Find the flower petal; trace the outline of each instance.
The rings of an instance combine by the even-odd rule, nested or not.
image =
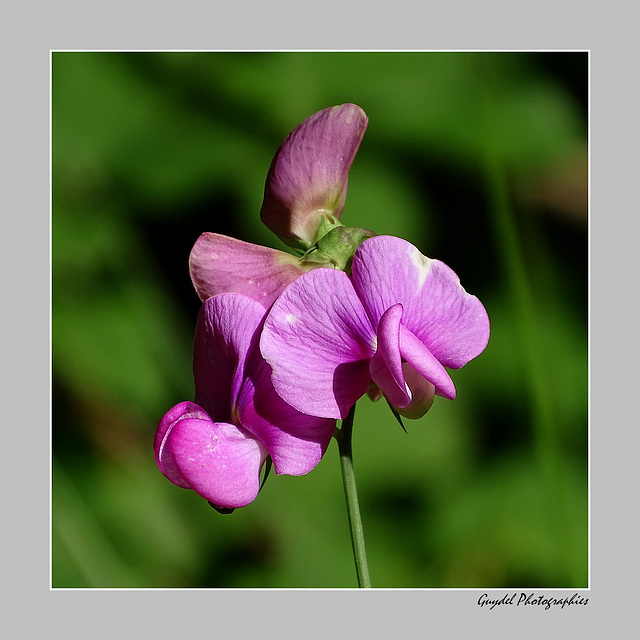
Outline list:
[[[194,418],[208,420],[209,416],[201,407],[189,401],[185,401],[175,406],[166,413],[161,420],[156,431],[154,441],[154,452],[157,465],[162,473],[173,483],[184,488],[189,488],[188,482],[183,478],[173,462],[173,459],[165,445],[168,437],[173,427],[177,421],[186,418]]]
[[[402,239],[390,236],[378,236],[364,241],[355,254],[352,267],[354,285],[375,327],[385,310],[397,303],[403,304],[402,324],[416,336],[442,364],[450,368],[459,368],[481,353],[486,346],[489,338],[489,321],[486,311],[478,298],[467,293],[462,287],[456,274],[444,263],[426,258],[414,246]]]
[[[203,233],[196,242],[189,257],[189,269],[193,285],[198,295],[203,302],[208,298],[221,293],[244,293],[268,307],[284,288],[288,284],[307,271],[318,266],[308,263],[302,263],[298,258],[282,251],[246,242],[214,233]]]
[[[435,386],[414,369],[410,366],[408,362],[404,362],[402,366],[405,381],[411,392],[411,402],[405,407],[393,406],[401,416],[411,419],[417,419],[425,415],[432,405],[434,400],[435,392]]]
[[[288,404],[276,393],[271,380],[271,369],[257,351],[246,369],[246,375],[238,401],[238,412],[240,423],[259,439],[271,456],[275,474],[302,475],[308,473],[319,463],[327,448],[335,429],[336,421],[331,419],[312,417],[301,413]]]
[[[402,356],[411,367],[422,376],[434,385],[436,394],[453,400],[456,394],[455,387],[449,375],[441,363],[419,339],[410,331],[402,325],[400,327],[400,351]]]
[[[281,474],[300,475],[309,471],[318,463],[327,447],[335,427],[335,421],[311,417],[301,414],[282,400],[275,391],[271,379],[271,370],[260,354],[258,340],[266,310],[259,302],[240,294],[221,294],[205,301],[197,323],[194,353],[194,370],[196,385],[196,399],[216,420],[238,424],[258,439],[272,457],[275,472]]]
[[[385,311],[380,320],[377,331],[377,350],[370,363],[370,370],[371,378],[382,391],[388,401],[395,407],[406,407],[411,401],[410,391],[405,383],[400,350],[400,323],[402,315],[402,305],[396,304]]]
[[[205,409],[214,419],[224,422],[234,422],[232,411],[241,388],[246,358],[251,348],[257,349],[257,336],[266,312],[265,308],[259,302],[240,294],[221,294],[205,300],[197,320],[194,342],[194,365],[195,401]]]
[[[342,271],[320,268],[306,274],[288,286],[272,307],[265,321],[260,344],[262,355],[272,367],[272,380],[277,393],[289,404],[303,413],[326,418],[344,418],[355,401],[366,392],[370,382],[368,363],[374,352],[375,334],[348,276]]]
[[[258,441],[242,429],[231,424],[214,422],[209,419],[185,418],[176,421],[166,438],[164,455],[171,463],[191,489],[218,507],[235,508],[245,506],[254,500],[258,493],[260,485],[260,471],[268,453]]]
[[[322,110],[307,118],[290,133],[280,147],[273,160],[267,176],[261,214],[262,221],[286,243],[298,248],[308,248],[314,244],[322,216],[327,216],[328,220],[340,218],[346,197],[348,173],[365,132],[368,122],[367,116],[361,108],[353,104],[344,104]]]
[[[370,369],[372,379],[382,391],[389,402],[402,416],[415,419],[423,416],[432,406],[436,390],[434,384],[422,374],[438,381],[439,385],[449,392],[452,387],[451,380],[442,366],[414,336],[401,325],[402,305],[397,304],[385,311],[378,326],[378,349],[371,362]],[[416,371],[407,360],[408,357],[420,367],[421,372]]]

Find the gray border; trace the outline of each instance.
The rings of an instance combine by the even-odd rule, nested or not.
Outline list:
[[[3,153],[10,159],[6,185],[10,201],[6,204],[3,282],[10,287],[10,304],[5,307],[5,350],[10,376],[3,376],[10,414],[4,429],[9,438],[4,452],[14,461],[5,466],[5,502],[11,510],[4,527],[4,546],[8,556],[10,595],[5,596],[5,607],[20,629],[60,629],[69,637],[81,637],[87,630],[105,636],[121,629],[126,637],[144,629],[146,635],[184,635],[193,630],[217,635],[228,630],[236,637],[270,628],[284,635],[347,635],[350,631],[439,636],[485,629],[533,638],[542,630],[593,630],[631,619],[634,591],[631,584],[637,527],[631,520],[636,479],[631,438],[637,438],[633,411],[622,413],[637,386],[619,365],[633,361],[627,345],[615,345],[630,334],[635,309],[619,295],[621,273],[634,274],[634,253],[622,245],[635,239],[615,214],[627,214],[633,224],[637,199],[623,191],[637,181],[629,125],[637,121],[637,101],[632,99],[637,77],[630,67],[635,51],[625,50],[625,42],[633,42],[631,15],[611,2],[600,15],[581,4],[555,1],[526,6],[509,3],[467,3],[414,10],[414,3],[393,3],[393,16],[364,3],[325,3],[302,16],[299,3],[256,3],[253,7],[184,2],[168,10],[158,3],[125,2],[104,4],[73,2],[5,9]],[[49,451],[44,425],[49,423],[50,384],[48,375],[50,332],[42,291],[49,293],[49,54],[51,50],[326,50],[589,50],[591,54],[591,260],[597,259],[598,269],[590,269],[591,415],[591,588],[580,593],[591,600],[588,606],[561,609],[499,607],[490,611],[476,604],[481,593],[474,590],[354,591],[59,591],[48,591]],[[25,490],[31,494],[29,512],[17,512],[11,500],[18,497],[23,510]],[[604,322],[610,318],[616,322],[613,342]],[[25,458],[31,467],[25,475]]]

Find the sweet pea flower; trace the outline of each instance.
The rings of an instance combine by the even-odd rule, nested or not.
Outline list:
[[[481,302],[463,289],[456,274],[443,262],[425,257],[410,243],[392,236],[376,236],[361,243],[353,258],[350,276],[344,271],[321,268],[303,275],[288,286],[274,304],[265,320],[260,346],[262,354],[272,368],[272,381],[277,392],[287,403],[306,414],[329,418],[345,418],[353,404],[372,387],[379,390],[400,415],[410,418],[422,417],[431,406],[435,395],[455,399],[455,387],[445,368],[460,368],[483,351],[489,340],[489,319]]]
[[[256,300],[240,294],[221,294],[206,300],[198,316],[194,342],[194,366],[195,400],[180,403],[167,412],[158,425],[154,442],[155,459],[160,471],[175,485],[193,490],[219,509],[230,510],[247,505],[255,499],[260,488],[260,473],[269,455],[276,474],[303,475],[315,467],[324,453],[333,434],[336,421],[303,415],[287,404],[274,391],[270,377],[270,369],[259,353],[258,342],[266,308]]]
[[[339,221],[346,196],[348,173],[367,126],[367,117],[360,107],[352,104],[344,104],[319,111],[306,119],[289,134],[274,157],[266,179],[264,198],[260,214],[263,222],[285,242],[306,255],[299,257],[276,249],[247,242],[215,233],[205,232],[196,240],[189,257],[189,271],[193,285],[201,301],[222,293],[239,293],[247,295],[268,307],[290,282],[310,270],[324,266],[342,269],[349,249],[341,248],[336,240],[350,234],[372,234],[366,230],[346,231]]]
[[[291,131],[278,150],[268,171],[263,202],[260,213],[262,221],[287,244],[303,251],[308,250],[329,230],[337,224],[342,212],[347,192],[348,174],[367,127],[368,119],[364,111],[356,104],[344,104],[324,109],[310,116]]]

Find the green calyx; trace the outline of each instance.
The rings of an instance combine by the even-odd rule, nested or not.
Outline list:
[[[293,236],[281,237],[282,240],[300,254],[310,254],[317,249],[317,242],[335,228],[343,226],[337,217],[328,209],[319,209],[315,211],[317,221],[317,227],[313,236],[313,240],[310,241],[294,235]]]
[[[326,233],[322,235],[315,245],[302,256],[302,260],[315,263],[319,262],[334,268],[349,272],[354,254],[363,241],[375,235],[372,231],[362,228],[346,227],[337,221]]]

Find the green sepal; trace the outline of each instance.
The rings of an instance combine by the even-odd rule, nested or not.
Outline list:
[[[259,492],[261,491],[264,486],[269,475],[272,467],[272,460],[271,456],[268,456],[265,462],[265,465],[263,471],[263,477],[260,485]]]
[[[208,504],[219,513],[222,514],[230,514],[234,512],[235,508],[219,507],[221,506],[216,505],[210,501],[208,501]]]
[[[404,432],[408,434],[408,433],[403,423],[402,418],[400,415],[388,401],[387,402],[387,403],[392,413],[402,428]]]
[[[362,242],[376,235],[368,229],[340,226],[335,226],[318,240],[316,244],[303,255],[300,260],[317,263],[321,263],[327,266],[349,272],[354,254]]]
[[[344,227],[340,220],[326,210],[320,217],[320,221],[316,233],[315,240],[316,240],[315,244],[326,235],[333,230],[340,227]]]

